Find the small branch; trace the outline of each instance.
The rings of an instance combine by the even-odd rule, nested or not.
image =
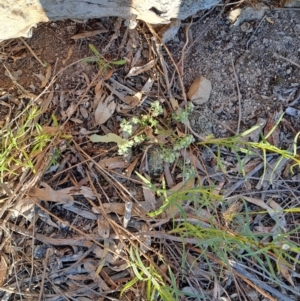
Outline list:
[[[277,58],[279,58],[283,59],[297,67],[300,68],[300,65],[291,60],[280,55],[276,53],[273,53],[273,55]]]
[[[20,37],[20,39],[28,49],[35,58],[42,66],[43,67],[45,67],[45,65],[38,57],[32,49],[22,37]]]
[[[265,15],[260,22],[256,29],[247,42],[246,47],[247,51],[249,47],[249,44],[251,40],[256,33],[258,29],[261,25],[265,18]]]

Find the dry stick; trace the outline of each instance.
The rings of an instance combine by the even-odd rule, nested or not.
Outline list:
[[[40,63],[42,67],[45,67],[45,65],[38,57],[32,49],[22,37],[20,37],[20,39],[25,45],[31,53],[39,63]]]
[[[13,269],[16,279],[16,284],[18,292],[20,293],[21,291],[19,283],[19,279],[18,274],[16,268],[16,264],[15,259],[14,252],[12,252],[11,257],[12,257]],[[9,245],[10,243],[10,247],[13,251],[12,243],[10,239]]]
[[[184,86],[183,81],[180,75],[180,71],[173,57],[168,48],[162,40],[155,31],[152,26],[148,23],[146,23],[150,31],[155,37],[164,47],[172,62],[179,76],[180,86],[181,86],[184,102],[187,103],[187,97],[186,95]]]
[[[237,74],[236,73],[234,64],[233,59],[232,53],[230,53],[232,67],[233,69],[235,79],[237,90],[238,95],[239,109],[238,125],[236,134],[238,135],[240,131],[240,127],[242,114],[241,105],[241,96],[238,80]]]
[[[47,249],[45,259],[44,257],[43,264],[43,268],[42,279],[40,287],[40,291],[38,299],[38,301],[41,301],[43,295],[45,278],[46,274],[47,267],[47,263],[50,250],[51,249]]]
[[[247,51],[249,47],[249,44],[251,40],[256,33],[258,29],[261,25],[265,18],[265,15],[260,22],[256,29],[247,42],[246,47]]]
[[[30,290],[32,281],[34,270],[34,254],[35,246],[34,248],[35,242],[35,238],[32,239],[31,245],[32,249],[31,254],[31,266],[30,277],[30,281],[28,287],[29,292]],[[33,236],[34,238],[35,234],[35,223],[34,224],[32,230],[32,234]],[[34,222],[36,222],[36,213],[34,209],[33,220]]]
[[[273,53],[273,54],[276,58],[280,58],[285,60],[297,67],[300,68],[300,65],[291,60],[280,55],[276,53]]]
[[[15,78],[11,73],[5,64],[3,64],[3,65],[7,72],[9,76],[12,81],[22,92],[23,93],[27,95],[29,94],[28,91],[24,88],[18,83],[17,82]],[[4,129],[3,128],[1,132],[3,132],[3,130],[5,130],[5,126],[6,127],[5,125]]]
[[[179,69],[181,73],[179,76],[181,76],[183,75],[184,67],[184,56],[187,45],[188,47],[189,41],[189,30],[191,26],[193,23],[193,17],[191,17],[191,21],[190,22],[186,28],[185,34],[186,36],[186,41],[182,49],[181,58],[179,62],[178,61]]]

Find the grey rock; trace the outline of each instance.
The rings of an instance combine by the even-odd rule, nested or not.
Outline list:
[[[228,16],[228,20],[232,23],[234,23],[234,26],[240,26],[243,22],[255,20],[259,20],[263,17],[267,7],[263,6],[258,7],[260,8],[255,9],[251,7],[247,7],[243,9],[239,8],[236,9],[231,11]]]
[[[135,18],[153,24],[165,24],[169,23],[171,19],[178,19],[182,20],[194,14],[199,10],[208,9],[217,4],[220,0],[119,0],[81,0],[79,1],[69,0],[0,0],[0,40],[21,37],[30,37],[32,33],[31,30],[37,23],[42,22],[72,19],[84,20],[111,16],[120,17],[127,19]]]

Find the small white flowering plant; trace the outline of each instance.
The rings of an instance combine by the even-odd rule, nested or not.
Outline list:
[[[190,146],[195,140],[193,136],[189,134],[179,137],[174,131],[162,129],[158,127],[159,122],[158,117],[163,113],[163,109],[159,101],[154,101],[151,105],[147,114],[142,114],[139,118],[135,116],[128,120],[124,119],[123,118],[120,124],[120,131],[127,140],[119,146],[118,153],[122,155],[126,154],[132,147],[142,143],[148,139],[147,135],[145,133],[135,134],[137,132],[143,132],[143,129],[148,128],[152,128],[153,132],[159,139],[159,135],[168,136],[170,143],[160,145],[162,151],[161,154],[161,159],[168,163],[172,163],[179,158],[180,151]],[[185,123],[189,115],[193,111],[193,106],[190,104],[186,110],[180,108],[176,113],[172,114],[172,121],[176,121],[181,123]]]

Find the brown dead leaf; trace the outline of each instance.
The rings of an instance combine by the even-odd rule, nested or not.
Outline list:
[[[151,210],[155,210],[156,208],[156,206],[157,202],[155,197],[155,193],[154,191],[149,189],[149,188],[143,186],[143,193],[145,202],[146,202],[151,209]]]
[[[122,169],[126,168],[129,164],[128,162],[125,162],[123,157],[119,156],[111,158],[106,158],[102,159],[99,161],[99,165],[104,168],[111,169],[109,170],[116,169]]]
[[[99,34],[108,32],[108,30],[104,29],[99,29],[101,30],[96,30],[80,33],[72,36],[71,39],[76,40],[86,38],[92,37]]]
[[[170,97],[170,102],[174,111],[176,112],[178,110],[179,106],[178,102],[174,97]]]
[[[142,66],[136,67],[131,68],[131,69],[127,75],[126,77],[129,77],[136,76],[151,69],[151,68],[155,66],[156,62],[156,60],[152,60],[146,64]]]
[[[43,182],[41,182],[41,186],[45,188],[38,188],[34,187],[30,188],[28,192],[28,196],[34,197],[40,200],[46,201],[50,201],[55,202],[68,204],[74,201],[72,196],[67,193],[53,190],[49,185]]]
[[[142,98],[142,92],[137,92],[135,95],[131,96],[126,96],[123,98],[123,102],[127,104],[128,106],[129,104],[130,109],[134,108],[139,105],[140,102]]]
[[[29,199],[31,198],[26,198],[24,199],[23,199],[16,204],[12,210],[12,215],[13,217],[17,217],[20,215],[25,215],[28,219],[28,216],[33,209],[35,204]]]
[[[91,199],[95,199],[96,197],[93,191],[90,187],[86,186],[74,186],[66,188],[60,190],[60,192],[65,193],[71,195],[82,195],[86,197]]]
[[[295,285],[291,276],[291,274],[289,270],[285,264],[279,261],[278,266],[279,271],[282,277],[286,279],[294,288],[295,286]]]
[[[132,163],[127,167],[126,173],[127,177],[131,177],[131,175],[135,167],[139,161],[139,157],[136,157]]]
[[[83,118],[87,119],[89,116],[89,115],[86,109],[82,106],[81,105],[79,109],[80,111],[80,112],[83,117]]]
[[[103,269],[100,271],[100,275],[105,282],[105,283],[109,285],[111,289],[117,289],[117,285],[110,277],[106,272],[105,269]]]
[[[175,185],[170,169],[170,167],[168,163],[165,163],[164,166],[164,173],[166,181],[168,187],[171,188]]]
[[[103,96],[103,90],[102,86],[103,82],[101,79],[96,85],[94,89],[94,92],[95,96],[93,102],[93,108],[95,111],[97,107],[99,102],[101,102],[105,96],[104,94]]]
[[[75,45],[73,45],[69,48],[67,56],[64,60],[62,60],[63,65],[66,65],[64,64],[68,61],[72,54],[74,50]]]
[[[107,220],[102,216],[98,216],[97,223],[98,233],[101,237],[106,238],[108,238],[110,234],[110,226]]]
[[[116,108],[116,103],[114,102],[112,94],[111,95],[107,97],[98,103],[98,105],[95,111],[95,124],[98,125],[105,123],[112,115],[114,112]]]
[[[46,72],[45,78],[43,79],[40,87],[41,88],[47,87],[46,86],[51,76],[51,69],[52,71],[51,65],[48,65]]]
[[[4,286],[2,285],[4,284],[8,269],[7,264],[4,257],[2,256],[1,255],[0,264],[0,286]]]
[[[267,119],[266,125],[264,129],[264,134],[265,138],[267,135],[267,139],[266,139],[270,144],[275,146],[278,147],[280,143],[280,137],[279,139],[280,134],[280,130],[278,126],[273,130],[274,126],[275,128],[276,123],[282,112],[280,112],[280,115],[277,112],[275,113]],[[272,130],[272,132],[268,137],[268,135]]]
[[[46,111],[48,108],[52,100],[54,95],[54,91],[53,87],[52,87],[50,92],[46,98],[47,99],[41,99],[40,105],[41,107],[41,113],[47,112]]]

